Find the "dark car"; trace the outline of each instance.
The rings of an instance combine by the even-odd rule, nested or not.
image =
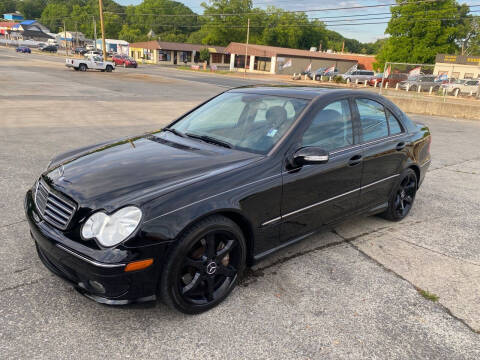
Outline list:
[[[116,54],[112,56],[112,60],[117,66],[130,67],[137,68],[138,66],[137,62],[131,57],[124,55],[118,54]]]
[[[86,50],[86,49],[82,47],[78,47],[73,50],[74,55],[75,54],[84,55],[89,50]]]
[[[43,52],[47,52],[56,53],[58,50],[56,46],[52,45],[48,45],[46,46],[41,48],[40,50]]]
[[[372,92],[296,87],[251,87],[230,90],[209,100],[173,122],[162,130],[130,138],[89,146],[56,156],[26,195],[25,211],[40,259],[54,273],[70,281],[87,297],[106,304],[124,304],[135,301],[154,300],[158,294],[170,307],[186,313],[200,313],[220,303],[235,287],[246,265],[250,265],[276,251],[334,223],[358,214],[380,214],[393,221],[402,220],[409,212],[430,164],[430,132],[426,126],[414,123],[392,102]]]
[[[16,52],[27,53],[31,53],[31,49],[28,47],[24,46],[20,46],[16,48]]]

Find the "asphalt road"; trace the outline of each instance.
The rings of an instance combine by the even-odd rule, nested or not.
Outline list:
[[[244,281],[223,304],[205,314],[188,316],[173,312],[160,303],[119,307],[101,306],[78,294],[72,287],[50,273],[37,258],[23,213],[23,196],[55,153],[96,142],[159,128],[194,105],[230,86],[238,86],[243,79],[193,74],[155,67],[145,69],[120,69],[112,74],[95,72],[81,73],[65,69],[63,60],[42,55],[15,54],[12,50],[0,49],[0,240],[0,359],[55,358],[96,359],[102,357],[117,359],[129,358],[264,359],[476,359],[480,358],[480,251],[479,247],[480,177],[480,122],[413,116],[415,120],[427,123],[433,132],[433,161],[410,216],[400,223],[392,223],[376,217],[354,219],[331,230],[327,230],[279,253],[249,271]],[[421,296],[419,288],[439,296],[439,302],[433,302]]]

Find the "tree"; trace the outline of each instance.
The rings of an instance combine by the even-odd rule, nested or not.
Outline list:
[[[390,7],[392,15],[386,30],[390,37],[386,40],[377,57],[377,64],[381,69],[386,62],[433,63],[437,53],[455,53],[458,49],[458,41],[465,36],[465,29],[463,25],[466,20],[469,9],[467,6],[461,6],[454,0],[440,0],[433,2],[427,2],[419,4],[414,0],[397,0],[398,5]]]
[[[130,27],[129,25],[125,24],[124,24],[118,35],[119,38],[126,41],[130,43],[146,40],[146,35],[142,35],[140,30],[136,28]]]
[[[204,48],[200,50],[199,54],[199,58],[201,62],[208,62],[210,58],[210,53],[208,49],[206,48]]]

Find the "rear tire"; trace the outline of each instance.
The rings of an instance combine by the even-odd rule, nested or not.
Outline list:
[[[87,65],[82,63],[83,64],[79,64],[79,70],[83,72],[86,72],[88,68],[87,69]]]
[[[198,222],[184,232],[169,252],[166,263],[160,277],[159,290],[162,300],[171,308],[187,314],[198,314],[213,308],[225,299],[235,287],[245,267],[246,259],[246,244],[243,233],[237,224],[228,218],[220,215],[214,215]]]
[[[415,171],[408,167],[400,176],[400,180],[396,185],[390,197],[387,210],[380,215],[388,220],[395,221],[399,221],[405,218],[409,214],[414,202],[417,189],[418,180]]]

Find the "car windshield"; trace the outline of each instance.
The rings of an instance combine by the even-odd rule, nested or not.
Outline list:
[[[208,102],[184,117],[170,127],[180,135],[187,136],[203,141],[214,143],[221,146],[231,147],[240,150],[263,154],[267,154],[291,126],[308,103],[308,100],[276,96],[240,93],[225,93]]]

